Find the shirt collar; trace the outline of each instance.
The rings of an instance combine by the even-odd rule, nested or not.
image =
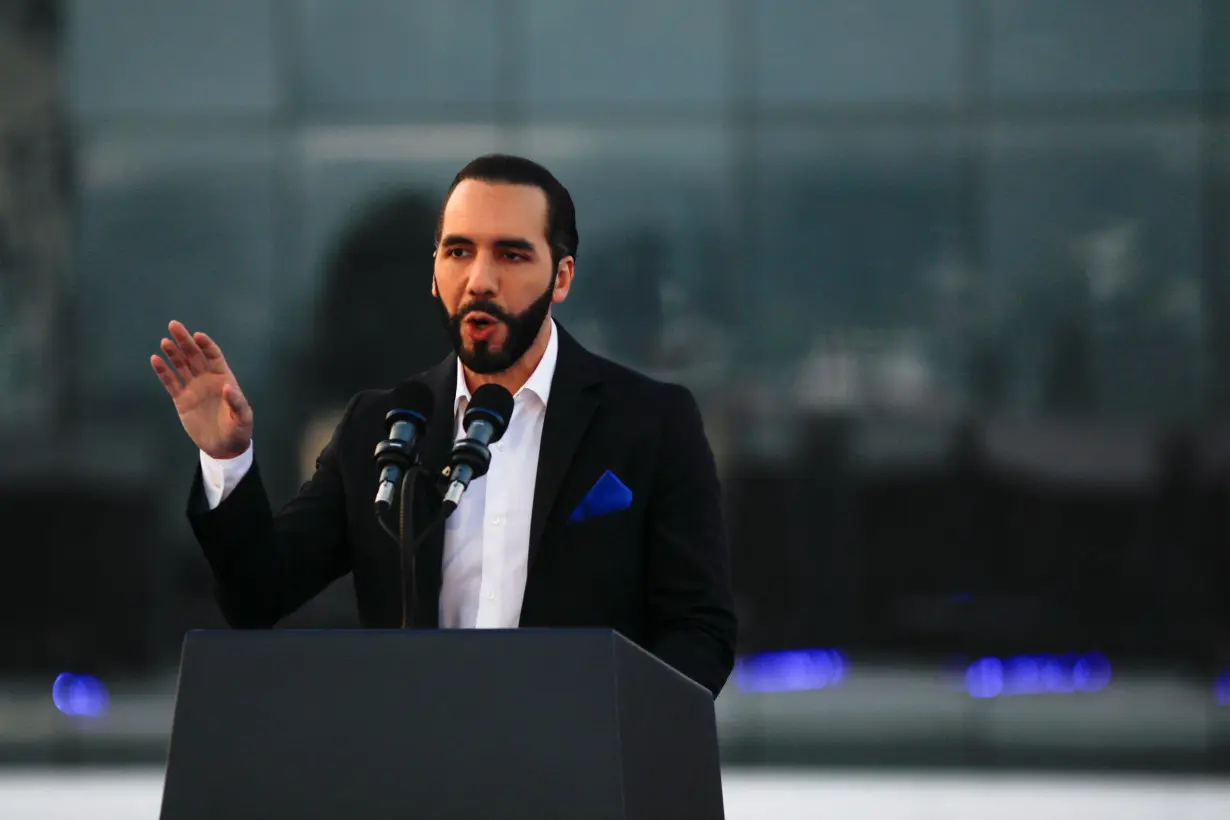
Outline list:
[[[514,396],[515,401],[528,392],[536,396],[545,408],[547,404],[558,357],[558,332],[554,320],[551,319],[548,345],[540,362],[525,383]],[[467,407],[472,395],[465,382],[463,366],[458,360],[456,371],[456,389],[454,405],[455,414],[461,410],[463,401]]]

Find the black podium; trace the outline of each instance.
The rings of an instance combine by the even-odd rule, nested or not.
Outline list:
[[[445,820],[711,820],[724,817],[712,694],[611,630],[527,630],[255,631],[192,632],[185,639],[161,813],[162,820]]]

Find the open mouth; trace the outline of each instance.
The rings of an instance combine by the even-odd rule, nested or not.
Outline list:
[[[478,328],[488,327],[496,324],[496,319],[488,314],[475,312],[469,315],[464,319],[466,323]]]
[[[496,330],[499,323],[496,319],[488,314],[475,312],[465,317],[464,324],[468,337],[475,341],[488,341]]]

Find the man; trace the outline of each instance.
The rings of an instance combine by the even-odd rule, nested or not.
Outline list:
[[[718,477],[696,402],[684,387],[660,383],[589,353],[552,320],[552,306],[567,299],[573,281],[578,239],[571,195],[546,169],[526,159],[493,154],[472,161],[453,180],[437,223],[432,293],[439,304],[456,353],[417,378],[432,389],[437,403],[421,456],[432,475],[443,470],[471,394],[480,384],[499,383],[516,398],[510,426],[494,450],[489,473],[473,482],[447,525],[418,548],[413,625],[447,628],[612,627],[718,695],[732,668],[736,630]],[[392,407],[389,391],[364,390],[351,399],[309,482],[276,516],[271,511],[254,457],[252,410],[216,342],[173,321],[152,364],[202,456],[189,507],[190,522],[217,579],[221,608],[232,626],[269,628],[345,573],[352,572],[362,623],[369,627],[394,627],[401,622],[401,573],[396,548],[379,525],[371,506],[379,477],[372,450],[385,437],[384,416]],[[572,515],[597,482],[614,480],[631,493],[625,508],[586,518]]]

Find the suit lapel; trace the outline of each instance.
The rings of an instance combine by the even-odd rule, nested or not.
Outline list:
[[[556,323],[560,335],[558,358],[545,417],[541,440],[534,494],[529,545],[529,563],[531,567],[540,550],[542,535],[576,451],[586,432],[600,395],[596,364],[585,350]]]
[[[421,450],[422,465],[436,478],[446,466],[455,436],[456,372],[458,362],[455,354],[450,354],[445,360],[424,375],[423,380],[433,391],[435,400],[432,420]]]
[[[435,519],[440,507],[439,496],[433,489],[434,483],[447,463],[455,435],[454,426],[457,357],[454,353],[424,375],[423,380],[433,391],[435,400],[433,414],[426,438],[420,450],[421,463],[425,471],[414,509],[416,532]],[[416,604],[413,623],[416,628],[438,627],[440,589],[442,581],[442,563],[444,536],[444,526],[437,526],[419,547],[415,562]]]

